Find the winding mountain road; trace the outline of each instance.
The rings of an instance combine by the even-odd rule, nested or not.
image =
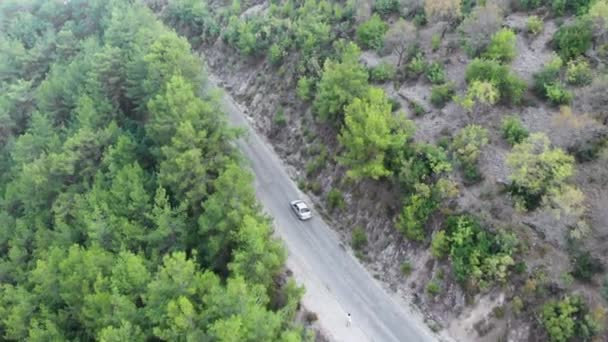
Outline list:
[[[311,220],[302,222],[290,211],[289,202],[294,199],[306,197],[289,177],[282,162],[271,147],[254,130],[248,122],[247,117],[231,97],[225,91],[222,95],[222,103],[232,125],[244,128],[247,133],[245,138],[238,141],[238,146],[246,157],[255,176],[255,185],[257,196],[265,209],[274,219],[276,233],[282,238],[288,252],[287,267],[293,271],[296,281],[306,287],[303,303],[304,307],[317,314],[322,331],[331,341],[350,342],[368,341],[381,342],[415,342],[436,341],[437,339],[423,323],[419,314],[412,313],[401,299],[387,293],[340,241],[335,232],[329,228],[320,215],[314,216]],[[346,317],[348,311],[352,316],[352,326],[346,327]],[[212,84],[219,83],[211,77]]]

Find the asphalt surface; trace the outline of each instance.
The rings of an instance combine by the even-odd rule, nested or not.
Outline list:
[[[227,93],[223,93],[222,103],[232,125],[246,129],[246,137],[237,142],[247,160],[255,176],[255,185],[258,198],[267,212],[274,218],[275,230],[283,241],[288,251],[287,266],[293,271],[296,281],[306,287],[303,303],[304,307],[316,313],[322,331],[330,340],[347,342],[370,341],[382,342],[403,341],[421,342],[438,340],[421,321],[419,315],[413,314],[403,301],[387,293],[340,241],[335,232],[329,228],[320,215],[316,215],[310,220],[301,222],[290,209],[289,202],[295,199],[303,199],[311,203],[290,178],[282,162],[267,142],[252,129],[245,114]],[[347,312],[352,314],[352,326],[347,326]]]

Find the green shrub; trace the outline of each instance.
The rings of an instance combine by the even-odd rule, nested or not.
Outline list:
[[[312,181],[308,184],[308,188],[313,194],[318,195],[320,195],[322,191],[322,187],[320,182],[318,181]]]
[[[472,61],[467,68],[465,76],[466,81],[470,84],[476,81],[486,81],[492,83],[498,90],[501,101],[515,104],[519,104],[527,87],[526,83],[510,72],[509,67],[501,64],[497,61],[477,58]]]
[[[485,53],[484,52],[484,57],[497,60],[504,62],[509,62],[513,60],[516,56],[517,52],[516,45],[516,35],[511,29],[507,28],[503,28],[497,32],[493,35],[490,43]]]
[[[514,145],[520,143],[529,136],[529,132],[523,125],[519,117],[513,116],[508,116],[502,119],[501,129],[503,136],[509,144]]]
[[[426,112],[426,111],[422,105],[415,101],[411,101],[411,107],[415,116],[421,116],[427,113]]]
[[[413,269],[412,265],[409,261],[405,261],[401,264],[400,268],[401,272],[404,276],[409,276],[411,273]]]
[[[437,209],[438,201],[433,197],[432,190],[428,185],[419,183],[415,187],[415,192],[409,196],[405,203],[403,210],[397,221],[397,229],[405,235],[408,239],[416,241],[423,241],[426,235],[425,231],[425,227],[429,217]]]
[[[601,261],[591,256],[590,252],[580,252],[575,254],[572,258],[573,269],[572,274],[575,278],[583,281],[590,282],[593,276],[598,273],[603,271],[603,266],[601,263]]]
[[[283,61],[283,57],[286,56],[287,52],[286,52],[284,47],[277,43],[275,43],[270,46],[268,53],[268,56],[270,63],[274,65],[278,65]]]
[[[546,85],[549,85],[559,81],[560,77],[560,72],[563,65],[563,62],[561,58],[556,56],[550,60],[544,68],[533,76],[534,81],[533,84],[533,89],[536,94],[541,97],[546,99],[547,97]]]
[[[442,258],[446,256],[449,252],[449,242],[445,231],[441,230],[436,233],[433,237],[431,244],[431,248],[433,256],[437,258]]]
[[[436,107],[440,108],[444,107],[446,103],[450,102],[455,93],[455,88],[453,82],[449,82],[441,85],[434,85],[431,89],[431,103]]]
[[[394,78],[396,73],[396,67],[392,64],[387,62],[383,62],[370,69],[370,80],[374,82],[384,82],[390,80]]]
[[[571,13],[579,15],[583,15],[586,14],[593,0],[551,0],[551,8],[554,13],[559,16],[562,16],[566,14]]]
[[[583,59],[579,59],[577,60],[573,60],[568,62],[567,66],[566,77],[566,81],[570,84],[579,86],[583,86],[591,84],[592,80],[592,73],[589,67],[589,63]]]
[[[516,5],[518,9],[524,10],[528,11],[536,9],[546,4],[548,0],[516,0]]]
[[[367,237],[365,232],[362,227],[358,226],[353,229],[351,237],[351,244],[354,250],[360,250],[366,246],[367,244]]]
[[[427,67],[427,62],[425,58],[422,53],[418,52],[406,66],[406,70],[407,74],[412,76],[415,77],[419,76],[426,71]]]
[[[560,81],[555,83],[547,84],[545,86],[546,95],[548,99],[552,104],[557,105],[562,105],[569,104],[572,100],[572,96],[571,92],[566,89],[564,85]]]
[[[280,107],[273,118],[273,123],[277,126],[281,127],[286,125],[286,119],[283,108]]]
[[[444,69],[443,65],[437,62],[433,62],[429,64],[428,64],[425,71],[425,75],[428,80],[433,84],[437,85],[445,83],[446,77],[445,69]]]
[[[593,36],[592,32],[592,28],[590,20],[583,18],[578,18],[573,24],[561,26],[555,33],[553,39],[554,47],[563,60],[571,60],[585,53],[592,45],[592,40]]]
[[[380,50],[383,46],[383,39],[384,35],[388,29],[388,25],[375,13],[370,19],[363,23],[358,27],[356,32],[357,40],[363,48],[369,49]]]
[[[298,80],[297,85],[297,89],[296,89],[298,97],[302,100],[305,101],[312,99],[313,85],[314,84],[312,79],[308,78],[307,76],[303,76]]]
[[[493,281],[506,282],[510,267],[515,264],[512,255],[517,251],[518,243],[515,235],[507,233],[494,234],[482,229],[477,219],[471,216],[463,215],[449,217],[446,221],[446,229],[450,246],[450,258],[456,279],[462,283],[467,282],[474,286],[485,288]]]
[[[518,295],[511,300],[511,307],[514,313],[517,314],[521,313],[524,308],[524,302]]]
[[[307,163],[306,168],[306,173],[308,177],[313,176],[317,174],[326,166],[328,157],[328,151],[325,146],[321,146],[316,157],[312,160]]]
[[[451,148],[452,152],[463,168],[465,179],[468,183],[474,183],[480,180],[480,175],[477,169],[477,162],[481,153],[481,149],[488,143],[488,134],[486,129],[477,125],[468,125],[458,132],[452,143]]]
[[[399,11],[399,5],[400,5],[398,0],[374,0],[373,10],[383,16],[386,16],[392,13],[395,13]]]
[[[527,24],[527,30],[530,34],[537,35],[542,32],[542,31],[544,27],[544,23],[542,19],[535,15],[528,17]]]
[[[388,100],[391,106],[391,111],[393,112],[398,111],[402,107],[401,103],[397,100],[393,98],[389,98]]]
[[[410,191],[415,190],[417,183],[428,183],[434,181],[446,172],[450,172],[452,168],[444,148],[430,144],[416,144],[402,160],[398,160],[392,168],[397,174],[397,179],[406,191]]]
[[[236,16],[231,16],[227,25],[222,34],[223,40],[229,45],[237,50],[244,55],[254,55],[268,48],[269,42],[269,37],[265,36],[261,37],[258,33],[262,30],[262,27],[266,25],[264,17],[258,16],[249,17],[245,19],[241,19]]]
[[[336,209],[343,209],[345,205],[344,199],[341,191],[337,189],[333,188],[328,192],[327,199],[328,208],[330,211],[334,211]]]
[[[434,279],[427,283],[426,290],[426,291],[429,295],[434,297],[434,296],[438,295],[441,291],[441,285],[439,281]]]
[[[436,51],[440,48],[441,44],[441,36],[438,34],[433,34],[432,38],[431,39],[431,47],[432,51]]]
[[[542,325],[546,332],[550,341],[557,342],[564,342],[576,340],[581,341],[590,341],[599,331],[601,327],[599,322],[594,319],[593,315],[590,315],[589,309],[587,305],[580,296],[567,296],[559,301],[553,300],[543,305],[540,315]]]

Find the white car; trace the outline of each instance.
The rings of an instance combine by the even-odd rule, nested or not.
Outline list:
[[[312,212],[304,201],[300,200],[295,200],[290,202],[290,205],[295,214],[297,215],[300,220],[307,220],[311,218],[312,218]]]

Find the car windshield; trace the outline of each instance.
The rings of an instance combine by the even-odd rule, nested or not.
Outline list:
[[[311,211],[307,208],[302,208],[299,210],[303,213],[307,213]]]

